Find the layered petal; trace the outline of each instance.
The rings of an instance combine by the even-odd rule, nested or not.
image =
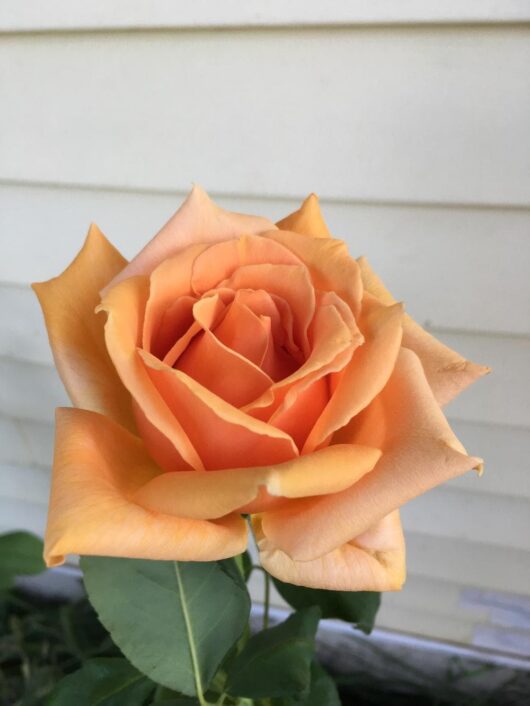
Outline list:
[[[250,416],[213,393],[181,370],[170,368],[146,352],[139,351],[147,374],[175,419],[179,423],[201,458],[205,469],[220,469],[281,463],[299,455],[292,438],[286,433]]]
[[[276,225],[281,230],[293,231],[300,234],[317,238],[326,238],[332,236],[325,222],[321,212],[317,195],[312,192],[303,202],[300,208],[283,219],[279,221]]]
[[[68,553],[165,560],[200,561],[218,560],[240,553],[246,547],[247,535],[244,520],[236,514],[214,521],[183,518],[143,508],[131,499],[141,485],[152,480],[159,472],[147,454],[140,440],[102,415],[82,410],[57,409],[56,445],[45,547],[45,558],[49,567],[61,564]]]
[[[263,533],[259,515],[254,518],[253,524],[260,553],[261,564],[270,574],[285,582],[312,588],[342,591],[398,591],[404,583],[406,571],[405,558],[405,544],[398,510],[385,517],[363,534],[316,559],[305,561],[297,561],[271,543]]]
[[[106,239],[96,226],[92,225],[82,249],[67,269],[60,275],[46,282],[33,284],[33,288],[38,296],[44,315],[49,338],[57,370],[72,401],[75,406],[102,413],[129,428],[134,430],[134,422],[129,394],[122,384],[106,349],[104,337],[104,317],[96,315],[95,310],[100,300],[99,291],[128,263]]]
[[[134,500],[146,508],[158,512],[199,519],[210,519],[222,517],[246,505],[256,499],[260,489],[265,489],[270,496],[282,498],[296,498],[337,492],[348,487],[373,468],[381,455],[381,451],[368,447],[349,444],[333,446],[310,455],[271,466],[249,467],[206,472],[193,471],[161,474],[146,483],[135,493]],[[332,468],[333,472],[325,472]]]
[[[363,286],[360,269],[357,261],[350,256],[345,241],[328,238],[308,238],[298,233],[282,230],[277,230],[263,233],[263,237],[272,240],[283,245],[301,260],[310,271],[312,280],[316,288],[323,292],[334,292],[347,303],[354,315],[359,316],[363,294]]]
[[[380,304],[368,295],[364,299],[363,309],[359,324],[365,336],[365,342],[355,352],[351,360],[341,373],[329,402],[314,426],[304,446],[304,452],[308,452],[320,446],[336,431],[347,424],[356,415],[366,407],[383,388],[392,373],[401,344],[403,308],[398,304],[388,307]]]
[[[388,514],[408,501],[445,481],[481,466],[481,459],[468,456],[449,426],[433,395],[418,358],[412,351],[401,349],[392,377],[384,389],[362,414],[357,417],[333,439],[334,443],[355,443],[381,448],[384,453],[374,469],[348,490],[322,498],[293,501],[288,507],[265,513],[263,517],[263,532],[273,545],[287,553],[291,558],[303,561],[319,558],[363,533]]]
[[[199,243],[214,243],[247,234],[259,233],[275,227],[271,222],[264,218],[230,212],[218,207],[199,186],[195,185],[187,198],[178,210],[155,236],[141,251],[112,281],[108,286],[113,286],[119,282],[132,276],[150,274],[160,263],[176,254],[187,246]]]
[[[488,367],[470,362],[442,343],[426,331],[409,316],[405,315],[403,325],[403,345],[416,353],[420,359],[428,381],[439,404],[443,406],[450,401],[477,379],[490,372]],[[365,257],[358,260],[365,288],[382,302],[388,304],[396,303],[394,298],[371,268]]]
[[[149,277],[138,276],[124,280],[108,291],[101,303],[99,309],[107,312],[107,321],[105,325],[105,338],[107,349],[123,383],[143,413],[139,420],[144,430],[151,425],[156,431],[155,437],[159,439],[160,433],[171,443],[175,450],[173,468],[203,468],[202,461],[190,440],[152,382],[138,353],[138,348],[141,344],[145,306],[149,293]],[[157,459],[155,438],[149,435],[149,443]]]

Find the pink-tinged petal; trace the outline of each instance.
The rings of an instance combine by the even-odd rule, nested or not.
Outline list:
[[[45,547],[45,558],[49,567],[63,563],[66,554],[97,555],[163,560],[204,561],[218,560],[238,554],[246,548],[247,534],[244,520],[236,514],[214,521],[185,518],[145,509],[131,499],[141,486],[152,481],[159,473],[144,449],[140,440],[102,415],[78,409],[57,409],[56,445]]]
[[[47,330],[57,369],[70,398],[75,406],[103,413],[130,429],[135,429],[129,394],[122,384],[106,349],[104,337],[104,317],[96,315],[95,310],[100,301],[99,290],[128,263],[107,240],[96,226],[92,225],[82,249],[72,263],[61,275],[46,282],[33,284],[44,314]]]
[[[347,444],[333,446],[310,455],[295,458],[286,462],[270,466],[249,467],[205,472],[196,471],[161,474],[145,483],[134,495],[134,500],[146,508],[158,512],[199,519],[213,519],[223,517],[249,503],[257,497],[260,489],[265,489],[270,496],[281,498],[296,498],[338,492],[350,486],[374,467],[381,455],[379,450],[368,447]]]
[[[172,307],[179,307],[179,301],[183,298],[190,299],[193,294],[191,286],[191,275],[194,261],[208,246],[204,244],[196,244],[185,248],[177,254],[159,264],[150,275],[150,292],[146,306],[142,345],[147,350],[154,352],[161,345],[156,340],[163,337],[165,347],[167,343],[167,338],[171,338],[170,326],[173,323],[178,325],[178,311],[171,312]],[[169,345],[173,344],[178,334],[176,333]]]
[[[323,292],[334,292],[347,303],[354,315],[359,316],[363,294],[363,286],[360,269],[357,261],[350,256],[346,243],[341,240],[326,238],[308,238],[298,233],[282,230],[263,233],[263,237],[281,244],[299,258],[309,269],[313,283],[317,289]]]
[[[138,351],[144,362],[146,372],[159,393],[197,451],[206,469],[220,469],[281,463],[297,456],[299,452],[290,436],[272,426],[251,417],[208,390],[182,371],[168,367],[160,361],[144,351]]]
[[[299,209],[278,222],[277,227],[281,230],[293,231],[300,234],[317,238],[327,238],[332,236],[324,220],[321,212],[317,195],[312,192],[304,201]]]
[[[269,264],[288,265],[301,265],[300,260],[288,249],[270,239],[259,236],[246,234],[240,237],[215,244],[206,249],[194,262],[191,281],[193,289],[197,294],[202,294],[217,287],[219,283],[231,277],[239,267],[249,265]]]
[[[438,402],[442,406],[446,404],[479,378],[490,372],[490,368],[468,361],[427,332],[415,321],[409,316],[405,314],[403,326],[403,345],[416,353],[421,361],[428,381]],[[382,302],[391,305],[395,300],[379,278],[371,268],[366,258],[362,257],[358,260],[365,288]]]
[[[172,443],[177,452],[175,462],[180,464],[182,458],[188,466],[199,469],[203,468],[201,459],[179,423],[153,384],[138,353],[138,346],[141,345],[145,305],[149,294],[149,277],[139,276],[125,280],[109,290],[103,299],[99,309],[107,312],[107,321],[105,325],[105,339],[108,352],[123,383],[145,415],[145,422],[151,425]]]
[[[464,449],[451,430],[432,393],[418,358],[411,350],[402,349],[390,380],[383,390],[368,408],[339,433],[334,436],[334,443],[356,443],[381,448],[384,454],[374,469],[346,491],[314,500],[310,499],[295,501],[291,507],[266,513],[263,517],[263,531],[272,544],[296,560],[306,561],[320,557],[363,533],[388,514],[411,499],[446,481],[481,465],[481,459],[467,456]]]
[[[259,233],[276,227],[265,218],[229,212],[217,206],[199,186],[195,185],[187,198],[179,209],[147,245],[142,250],[112,281],[109,286],[113,286],[119,282],[132,276],[149,274],[163,261],[175,255],[185,247],[200,243],[214,243],[248,234]]]
[[[405,558],[405,544],[398,511],[394,511],[378,522],[365,533],[316,559],[301,562],[292,559],[284,552],[274,547],[262,532],[259,516],[254,519],[254,526],[260,551],[260,560],[263,567],[272,575],[285,582],[312,588],[342,591],[393,591],[400,590],[405,580],[406,571]]]
[[[203,386],[229,403],[237,407],[243,406],[263,393],[272,383],[272,379],[257,366],[238,353],[228,348],[211,332],[206,330],[197,335],[178,359],[174,367],[185,373]]]
[[[336,386],[328,404],[313,428],[304,447],[304,452],[312,451],[324,442],[332,434],[345,425],[356,415],[369,404],[385,385],[391,374],[397,358],[402,339],[402,307],[398,304],[388,307],[382,305],[368,295],[364,300],[363,311],[359,321],[360,327],[365,336],[365,343],[357,348],[351,360],[346,366],[338,379]]]

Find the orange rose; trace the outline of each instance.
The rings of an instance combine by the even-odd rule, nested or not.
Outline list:
[[[405,574],[405,550],[398,509],[403,503],[448,479],[480,466],[480,459],[467,456],[439,408],[486,371],[449,350],[406,316],[363,259],[354,261],[343,242],[331,238],[314,196],[276,226],[264,218],[229,213],[215,206],[196,186],[178,212],[129,264],[93,225],[78,257],[60,277],[36,285],[57,367],[75,407],[58,409],[55,455],[45,551],[48,565],[59,565],[69,553],[175,560],[215,560],[239,554],[248,544],[244,513],[251,514],[264,568],[282,580],[307,586],[349,590],[391,590],[401,588]]]

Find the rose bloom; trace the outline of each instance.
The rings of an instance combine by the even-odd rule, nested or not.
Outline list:
[[[469,362],[436,340],[404,313],[364,259],[352,259],[344,242],[331,237],[313,194],[297,210],[275,225],[264,218],[228,212],[218,207],[196,186],[180,209],[129,264],[93,225],[78,256],[61,276],[34,286],[41,303],[58,371],[75,407],[57,409],[55,456],[44,554],[49,566],[59,565],[67,553],[205,562],[235,556],[248,546],[246,514],[250,515],[264,569],[284,581],[312,587],[347,590],[397,590],[405,579],[405,548],[398,507],[444,481],[481,466],[481,459],[468,456],[449,426],[440,408],[488,369]]]

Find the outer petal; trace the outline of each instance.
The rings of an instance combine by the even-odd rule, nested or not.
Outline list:
[[[43,310],[50,342],[58,372],[74,405],[105,414],[129,428],[134,429],[134,420],[132,415],[130,396],[120,381],[106,348],[104,338],[104,317],[96,315],[95,310],[100,298],[98,291],[128,263],[107,240],[96,226],[92,225],[82,249],[72,263],[61,275],[46,282],[32,284]]]
[[[349,444],[332,447],[276,465],[205,472],[196,471],[159,474],[140,488],[134,497],[137,502],[148,509],[178,516],[205,519],[222,517],[246,505],[257,498],[260,488],[265,488],[269,495],[284,498],[294,498],[338,492],[350,486],[374,467],[382,453],[377,449]]]
[[[48,520],[45,542],[45,558],[49,567],[63,563],[65,554],[72,553],[166,560],[201,561],[215,560],[232,556],[242,551],[246,545],[246,525],[240,516],[232,515],[215,522],[170,516],[159,512],[147,511],[129,499],[140,486],[158,474],[139,439],[103,416],[82,410],[57,409],[56,446]]]
[[[416,353],[421,361],[428,381],[439,404],[443,406],[450,401],[477,379],[490,372],[489,368],[468,361],[428,333],[409,316],[405,314],[403,328],[403,345]],[[364,285],[366,289],[384,303],[389,304],[395,303],[394,299],[382,282],[373,271],[364,256],[358,260],[361,270]]]
[[[294,559],[305,561],[320,557],[363,533],[385,516],[408,501],[445,481],[481,466],[481,459],[467,456],[464,449],[451,430],[431,391],[418,358],[412,351],[402,348],[395,370],[383,391],[368,408],[334,438],[335,443],[357,443],[382,448],[383,456],[374,469],[348,490],[322,498],[294,501],[287,507],[263,514],[263,531],[272,544],[287,553]]]
[[[108,286],[113,286],[123,279],[140,274],[149,274],[164,260],[176,254],[189,245],[200,243],[213,243],[247,234],[259,233],[275,227],[271,222],[264,218],[229,212],[217,206],[199,186],[195,185],[187,198],[180,208],[146,246],[142,250],[114,279]]]
[[[302,562],[291,559],[288,554],[274,547],[267,539],[263,533],[259,516],[255,517],[253,522],[263,567],[272,575],[285,582],[313,588],[348,591],[390,591],[399,590],[404,583],[406,571],[405,562],[405,544],[398,511],[394,511],[378,522],[365,533],[316,559]]]
[[[286,230],[317,238],[322,238],[331,237],[331,234],[322,216],[317,195],[312,193],[305,199],[300,208],[277,223],[278,228],[282,230]]]

